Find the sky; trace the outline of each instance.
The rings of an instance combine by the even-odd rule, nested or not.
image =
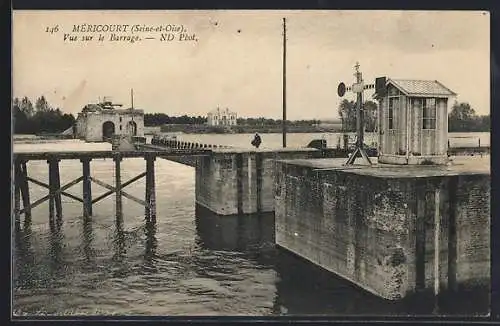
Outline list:
[[[337,108],[342,99],[356,99],[350,92],[340,99],[337,94],[337,86],[341,81],[349,85],[354,82],[354,65],[359,62],[365,84],[373,83],[376,77],[437,80],[458,94],[456,100],[470,103],[478,114],[490,114],[490,17],[488,12],[470,11],[254,11],[209,10],[205,11],[22,11],[13,11],[12,61],[13,97],[28,97],[34,101],[43,94],[52,106],[61,108],[64,112],[76,114],[88,103],[96,103],[105,95],[129,108],[131,104],[131,88],[134,93],[134,107],[142,109],[147,113],[164,113],[170,115],[203,115],[218,107],[236,111],[239,117],[257,117],[282,118],[283,17],[286,17],[287,51],[286,69],[287,119],[338,119]],[[74,24],[128,24],[127,31],[115,32],[117,37],[140,37],[141,41],[111,40],[110,31],[73,32]],[[185,35],[195,40],[179,40],[181,33],[173,32],[174,41],[160,41],[161,32],[132,32],[132,25],[146,26],[183,27]],[[91,41],[81,41],[83,35],[94,35]],[[69,34],[78,37],[77,41],[69,41]],[[365,91],[365,100],[374,93]],[[56,26],[57,32],[46,31]],[[105,38],[99,42],[99,33]]]

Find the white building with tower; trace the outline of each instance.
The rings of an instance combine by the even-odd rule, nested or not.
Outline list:
[[[102,102],[95,104],[87,104],[77,116],[76,125],[76,136],[79,138],[89,142],[98,142],[110,140],[114,135],[144,136],[144,111],[139,109],[132,108],[122,109],[120,104],[114,104],[109,98],[105,98]]]
[[[207,114],[207,124],[210,126],[232,126],[237,125],[237,115],[236,113],[231,111],[227,108],[226,109],[222,109],[218,108],[212,111]]]

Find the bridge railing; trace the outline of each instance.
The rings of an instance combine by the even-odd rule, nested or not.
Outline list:
[[[233,146],[222,145],[208,144],[193,142],[183,141],[175,139],[162,138],[158,137],[152,137],[151,144],[153,145],[176,149],[202,149],[225,148],[233,148]]]

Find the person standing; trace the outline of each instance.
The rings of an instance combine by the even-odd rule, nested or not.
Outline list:
[[[259,148],[260,145],[262,141],[260,135],[257,133],[256,133],[253,140],[252,140],[251,144],[257,148]]]

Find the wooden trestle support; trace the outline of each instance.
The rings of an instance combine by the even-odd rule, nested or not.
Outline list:
[[[122,205],[122,196],[127,198],[145,207],[145,217],[147,221],[156,223],[156,208],[154,163],[156,158],[155,154],[143,153],[146,161],[146,171],[122,183],[121,178],[121,155],[113,155],[113,160],[115,164],[115,186],[111,185],[92,176],[90,172],[90,163],[93,158],[83,155],[79,158],[82,164],[82,175],[62,186],[60,180],[59,158],[55,156],[48,159],[49,173],[49,183],[47,184],[32,177],[28,176],[27,163],[30,159],[19,155],[14,162],[14,216],[16,228],[20,228],[20,216],[24,214],[24,225],[31,225],[32,209],[49,200],[49,220],[51,228],[62,223],[62,195],[83,203],[83,216],[88,218],[93,215],[92,205],[115,193],[115,206],[116,218],[121,220],[123,212]],[[146,177],[145,200],[140,199],[124,191],[125,187],[144,177]],[[29,181],[49,190],[48,194],[32,203],[30,201]],[[92,182],[93,182],[109,190],[98,197],[92,199]],[[82,181],[82,198],[66,192],[67,189],[76,185]],[[21,209],[21,199],[23,204]]]

